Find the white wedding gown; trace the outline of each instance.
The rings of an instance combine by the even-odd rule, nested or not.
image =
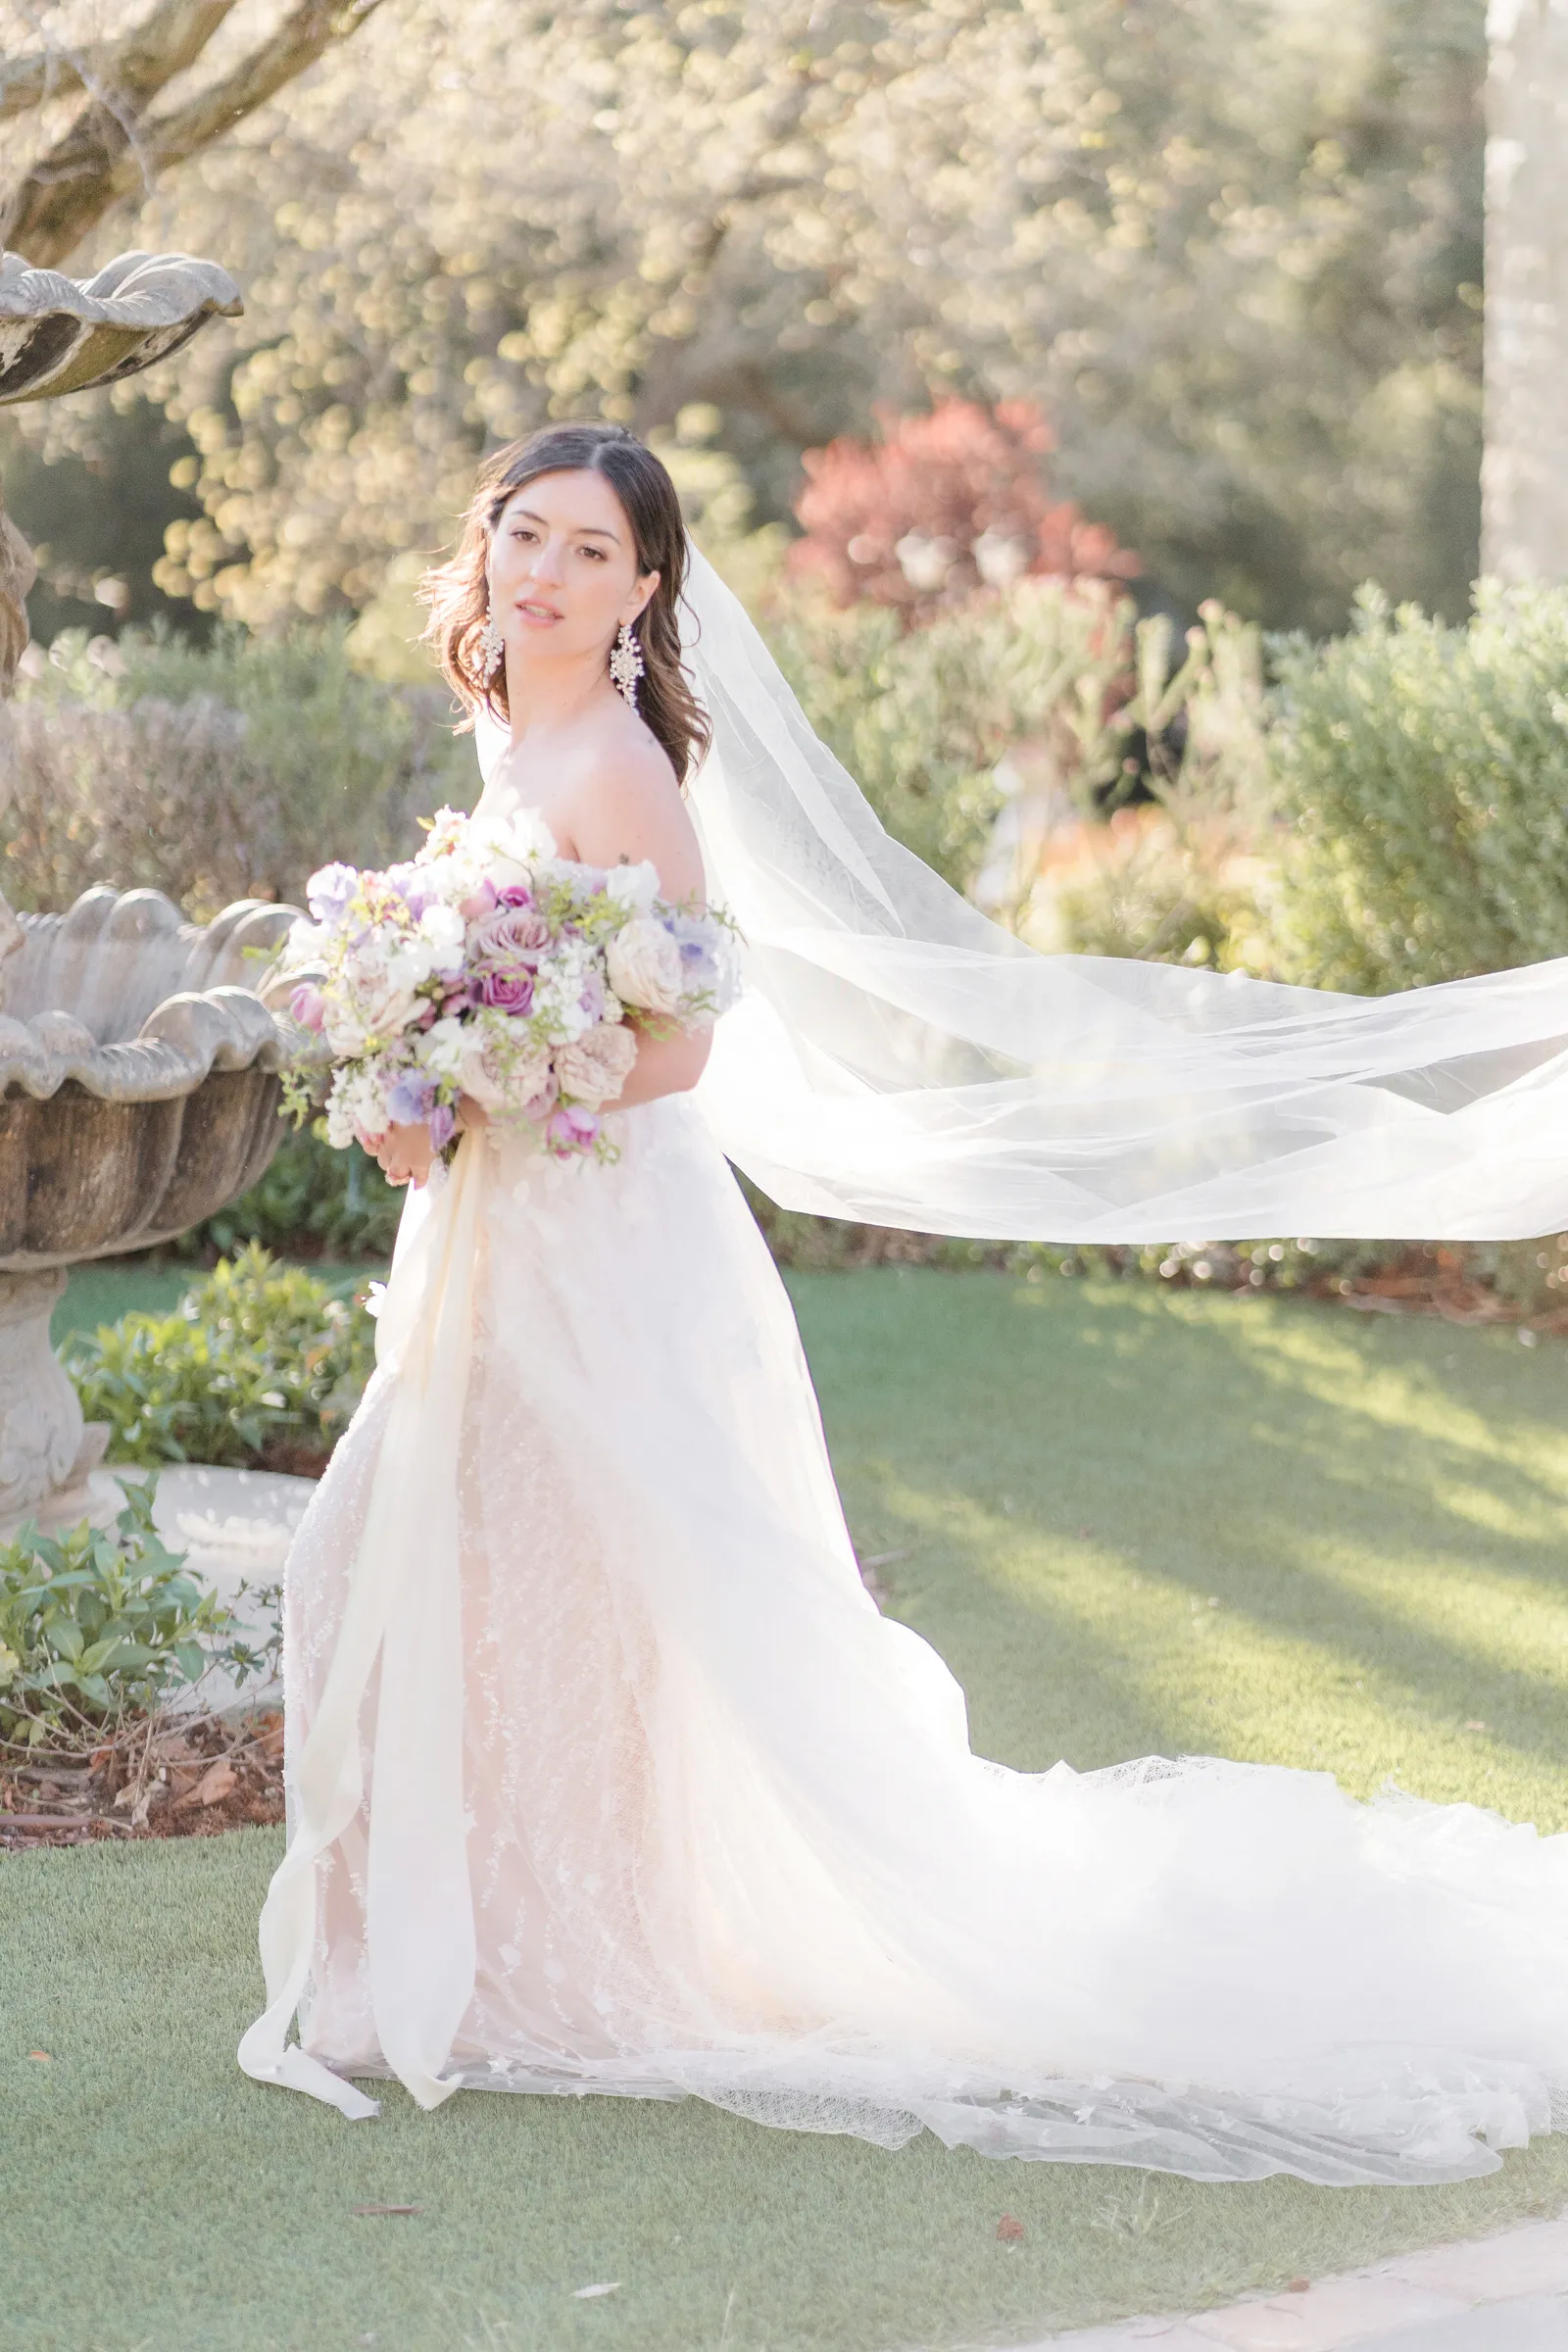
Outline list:
[[[246,2038],[250,2071],[329,2095],[332,2078],[401,2074],[424,2105],[463,2087],[707,2099],[766,2125],[856,2133],[891,2149],[922,2128],[987,2154],[1149,2165],[1209,2180],[1290,2171],[1318,2182],[1426,2181],[1478,2174],[1552,2120],[1552,2082],[1568,2078],[1568,1844],[1468,1806],[1351,1802],[1326,1775],[1198,1759],[1019,1775],[969,1753],[962,1691],[925,1642],[879,1612],[859,1581],[788,1297],[704,1117],[699,1094],[622,1112],[622,1159],[553,1168],[517,1138],[466,1139],[452,1176],[410,1202],[391,1291],[418,1292],[305,1518],[287,1568],[286,1610],[296,1973],[282,1926],[270,1933],[270,2017]],[[389,1499],[382,1537],[406,1567],[343,1700],[349,1727],[315,1856],[300,1825],[299,1763],[347,1636],[351,1588],[378,1478]],[[430,1275],[409,1270],[444,1220],[450,1283],[424,1420],[396,1418],[411,1332],[431,1326]],[[434,1466],[441,1411],[451,1419],[452,1476]],[[281,2050],[297,1997],[304,2053]]]

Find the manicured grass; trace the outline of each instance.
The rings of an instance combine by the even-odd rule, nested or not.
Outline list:
[[[384,2352],[874,2352],[1026,2341],[1052,2328],[1140,2310],[1186,2307],[1561,2205],[1568,2194],[1568,2140],[1544,2140],[1485,2180],[1442,2189],[1322,2191],[1287,2180],[1216,2188],[1112,2169],[994,2163],[923,2140],[892,2157],[855,2142],[764,2132],[702,2106],[463,2096],[426,2118],[394,2089],[378,2123],[360,2127],[239,2077],[231,2052],[255,2002],[254,1921],[277,1840],[262,1831],[210,1841],[24,1855],[0,1861],[0,2346],[7,2352],[336,2352],[371,2341]],[[793,1281],[839,1473],[861,1552],[907,1552],[878,1571],[897,1610],[940,1644],[969,1687],[976,1745],[1017,1764],[1095,1764],[1158,1747],[1331,1765],[1362,1791],[1391,1772],[1422,1794],[1471,1797],[1555,1828],[1565,1821],[1564,1350],[1559,1344],[1271,1301],[882,1269]],[[419,2204],[411,2218],[356,2218],[365,2203]],[[1015,2246],[995,2237],[1004,2211],[1025,2225]],[[617,2279],[616,2293],[580,2302],[573,2289]]]
[[[1081,1769],[1147,1752],[1209,1752],[1331,1769],[1359,1795],[1393,1776],[1420,1796],[1482,1802],[1553,1831],[1568,1823],[1568,1348],[1553,1338],[1526,1348],[1512,1328],[1479,1330],[1274,1298],[1162,1293],[1145,1285],[1027,1284],[916,1270],[818,1278],[796,1286],[845,1499],[861,1553],[912,1549],[880,1573],[902,1614],[942,1649],[970,1692],[974,1745],[1010,1763],[1037,1769],[1063,1755]]]

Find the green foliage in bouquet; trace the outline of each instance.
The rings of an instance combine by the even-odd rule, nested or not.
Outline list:
[[[1274,645],[1279,701],[1268,735],[1268,762],[1277,804],[1296,831],[1280,910],[1282,958],[1293,978],[1378,994],[1568,954],[1568,590],[1481,583],[1468,625],[1450,628],[1408,606],[1394,611],[1375,590],[1362,590],[1351,634],[1319,648],[1297,636]]]
[[[168,1551],[152,1523],[156,1482],[122,1482],[126,1503],[112,1528],[95,1528],[85,1521],[69,1533],[49,1538],[30,1521],[0,1552],[0,1742],[30,1749],[66,1743],[156,1706],[180,1686],[198,1682],[218,1653],[244,1667],[250,1654],[220,1647],[232,1624],[231,1613],[186,1570],[184,1556]]]
[[[144,1463],[188,1460],[223,1465],[318,1471],[360,1399],[373,1366],[373,1335],[368,1315],[301,1266],[281,1266],[253,1243],[193,1287],[172,1314],[134,1312],[68,1343],[64,1354],[87,1417],[110,1423],[112,1458]]]
[[[379,1166],[357,1144],[339,1152],[328,1145],[321,1118],[287,1132],[264,1177],[250,1191],[180,1238],[176,1249],[184,1256],[230,1255],[250,1243],[289,1256],[386,1260],[390,1255],[407,1192],[388,1183]]]

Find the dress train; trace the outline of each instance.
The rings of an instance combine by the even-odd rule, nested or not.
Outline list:
[[[925,1642],[878,1612],[859,1581],[788,1297],[695,1099],[675,1096],[620,1114],[621,1160],[558,1166],[497,1131],[464,1141],[453,1179],[410,1203],[391,1289],[410,1331],[439,1325],[432,1395],[451,1417],[453,1479],[443,1488],[426,1421],[397,1409],[410,1359],[391,1347],[298,1532],[285,1592],[292,1847],[263,1924],[270,2007],[242,2052],[250,2071],[332,2096],[342,2078],[399,2074],[427,2106],[457,2086],[707,2099],[764,2124],[853,2133],[894,2148],[923,2128],[988,2154],[1135,2164],[1214,2180],[1289,2171],[1318,2182],[1425,2181],[1478,2175],[1553,2119],[1552,2082],[1568,2079],[1568,1843],[1472,1807],[1349,1800],[1328,1775],[1196,1759],[1020,1775],[969,1753],[962,1691]],[[310,1735],[336,1708],[345,1728],[337,1749]],[[436,1315],[429,1271],[443,1249],[450,1281]],[[368,1633],[364,1592],[392,1577]],[[297,2003],[302,2049],[281,2049]]]

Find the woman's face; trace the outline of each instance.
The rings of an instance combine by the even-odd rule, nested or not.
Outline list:
[[[640,574],[633,531],[618,498],[606,477],[591,470],[566,470],[540,475],[514,493],[503,510],[492,536],[487,565],[491,615],[498,621],[508,647],[529,655],[605,657],[621,624],[635,620],[659,586],[659,572]]]

